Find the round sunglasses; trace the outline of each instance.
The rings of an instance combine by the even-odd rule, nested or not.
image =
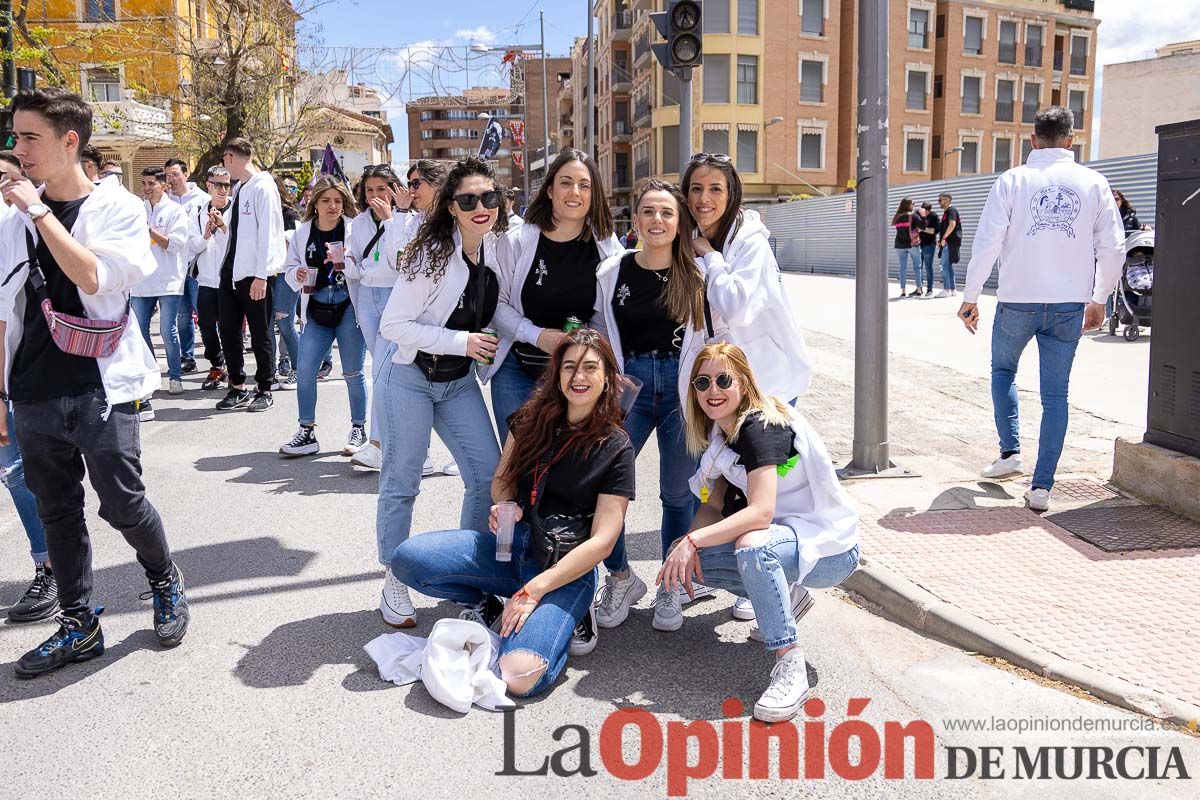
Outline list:
[[[714,382],[713,379],[706,375],[700,375],[693,379],[692,384],[695,389],[699,392],[705,392],[709,390]],[[731,374],[726,372],[722,372],[717,375],[715,379],[716,386],[722,390],[726,390],[730,389],[735,381],[735,377]]]

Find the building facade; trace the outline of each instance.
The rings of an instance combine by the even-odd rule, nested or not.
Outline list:
[[[496,156],[497,179],[506,187],[523,186],[523,176],[513,163],[513,147],[510,135],[511,122],[525,119],[520,98],[514,96],[509,88],[497,87],[470,88],[460,95],[416,98],[405,104],[408,121],[409,160],[428,159],[453,162],[478,153],[482,135],[489,115],[496,118],[504,127],[506,135]]]
[[[1129,62],[1105,65],[1100,126],[1100,159],[1157,152],[1157,137],[1154,130],[1159,125],[1200,118],[1200,39],[1160,47],[1153,58]]]

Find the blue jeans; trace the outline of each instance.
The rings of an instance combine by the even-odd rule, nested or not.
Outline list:
[[[181,298],[179,294],[154,297],[131,297],[131,305],[139,322],[142,334],[148,346],[154,350],[150,332],[150,320],[157,303],[159,311],[160,335],[163,340],[166,353],[169,379],[178,380],[182,379],[180,343],[178,327],[178,311]]]
[[[293,370],[299,357],[299,337],[296,327],[296,312],[299,293],[288,285],[284,276],[280,274],[272,278],[272,296],[274,316],[282,345],[279,359],[281,363],[284,357],[293,363]]]
[[[952,290],[956,289],[954,266],[951,260],[951,249],[948,244],[942,248],[941,259],[942,281],[944,290]]]
[[[465,604],[478,604],[486,594],[510,597],[542,571],[531,551],[529,528],[519,521],[514,528],[512,561],[500,562],[495,559],[495,536],[489,532],[458,530],[421,534],[407,540],[396,548],[390,564],[396,579],[426,595]],[[529,652],[546,662],[547,667],[526,696],[540,694],[551,686],[564,668],[573,631],[587,612],[596,591],[596,571],[592,570],[542,598],[519,632],[501,639],[500,656],[515,652]]]
[[[908,262],[911,260],[915,284],[916,288],[919,289],[921,285],[921,278],[920,255],[918,248],[896,248],[899,261],[899,278],[900,288],[903,293],[906,289],[906,278]]]
[[[300,425],[315,424],[317,393],[317,373],[323,359],[335,339],[338,345],[342,371],[349,397],[351,421],[353,425],[364,425],[367,411],[366,387],[363,371],[365,355],[365,343],[357,322],[354,306],[349,304],[337,328],[326,327],[315,322],[310,315],[299,339],[299,355],[295,365],[297,380],[297,397]],[[348,292],[344,286],[323,288],[311,297],[323,303],[336,304],[349,299]]]
[[[725,589],[738,596],[750,598],[767,650],[777,650],[797,642],[795,621],[791,611],[790,588],[796,581],[799,573],[798,544],[795,531],[785,525],[771,524],[769,543],[758,547],[736,548],[734,542],[702,549],[699,555],[706,586]],[[846,553],[820,558],[800,584],[808,588],[830,588],[841,583],[852,574],[859,562],[859,548],[857,544]]]
[[[934,269],[933,267],[936,250],[936,244],[929,244],[927,245],[921,245],[920,250],[921,261],[926,283],[926,289],[927,293],[931,293],[934,285]]]
[[[391,360],[396,345],[389,346],[380,369],[381,408],[389,421],[382,426],[383,463],[380,476],[376,526],[379,564],[388,565],[397,546],[409,538],[413,506],[420,489],[422,468],[434,429],[447,446],[460,470],[465,487],[459,527],[468,530],[487,530],[491,501],[490,484],[499,460],[500,452],[488,413],[474,372],[458,380],[431,384],[415,364],[398,364]]]
[[[1020,357],[1027,344],[1036,336],[1040,363],[1040,393],[1043,412],[1039,440],[1038,456],[1032,482],[1034,488],[1052,489],[1065,438],[1068,420],[1068,390],[1070,373],[1078,343],[1081,337],[1084,303],[1031,304],[999,303],[993,329],[992,346],[991,387],[995,419],[1001,452],[1020,451],[1018,397],[1015,379]]]
[[[624,424],[638,454],[655,430],[659,449],[660,499],[663,509],[660,533],[663,558],[673,542],[687,533],[698,505],[690,490],[689,480],[697,469],[698,458],[688,453],[677,384],[678,356],[648,354],[625,359],[625,373],[641,380],[643,385]],[[610,571],[621,572],[628,568],[624,529],[612,551],[604,563]]]
[[[10,493],[19,518],[24,528],[29,542],[31,555],[37,566],[49,560],[44,527],[37,513],[36,499],[26,486],[22,459],[16,436],[13,414],[5,402],[4,407],[10,440],[8,445],[0,446],[0,480]]]
[[[510,352],[490,381],[491,388],[492,406],[500,441],[503,445],[507,435],[507,419],[514,413],[530,398],[537,383],[527,375],[521,367],[516,356]]]
[[[355,310],[366,347],[372,358],[371,438],[377,441],[381,439],[380,427],[383,417],[380,412],[379,374],[386,357],[389,341],[379,336],[379,328],[381,317],[391,295],[392,287],[375,287],[361,286],[358,295],[359,304]]]
[[[178,311],[178,327],[182,360],[194,360],[195,330],[195,323],[193,319],[193,314],[198,307],[199,284],[196,278],[188,275],[185,279],[183,296],[182,294]]]

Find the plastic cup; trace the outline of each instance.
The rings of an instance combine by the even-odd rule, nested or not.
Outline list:
[[[514,528],[518,504],[512,501],[505,501],[497,504],[498,528],[496,535],[496,561],[501,562],[507,562],[511,561]]]
[[[621,393],[619,401],[623,417],[627,417],[631,410],[642,388],[643,384],[638,378],[630,375],[624,375],[620,377]]]
[[[311,267],[306,266],[306,277],[303,283],[302,290],[304,294],[311,294],[314,292],[318,276],[318,271]]]
[[[343,242],[331,242],[327,244],[327,249],[334,271],[340,272],[344,270],[345,264],[345,251]]]

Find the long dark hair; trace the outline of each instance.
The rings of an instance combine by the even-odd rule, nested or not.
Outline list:
[[[446,167],[442,163],[428,159],[420,159],[411,165],[406,174],[409,181],[412,179],[414,172],[427,181],[440,184],[445,181],[447,174]]]
[[[367,201],[365,184],[368,179],[377,178],[383,179],[389,187],[394,190],[400,188],[401,184],[389,165],[371,165],[364,168],[361,178],[355,189],[355,199],[359,208],[363,210],[371,210]],[[393,207],[395,202],[393,198]]]
[[[407,247],[402,265],[403,271],[409,281],[414,280],[420,272],[438,282],[444,276],[446,267],[455,249],[454,235],[456,227],[456,220],[449,207],[465,178],[478,175],[496,183],[494,170],[484,161],[473,157],[469,157],[457,163],[450,171],[440,188],[428,215]],[[507,216],[498,210],[496,222],[492,230],[498,233],[507,230]]]
[[[549,193],[559,171],[569,163],[577,161],[583,163],[589,172],[591,183],[591,199],[588,218],[591,234],[597,237],[606,239],[613,234],[614,228],[613,219],[607,201],[603,181],[596,163],[584,152],[575,148],[565,148],[551,164],[544,180],[533,200],[529,205],[524,216],[525,222],[533,224],[543,231],[552,231],[556,228],[553,216],[553,205]]]
[[[647,193],[655,191],[666,192],[676,201],[679,227],[672,247],[672,259],[664,299],[667,313],[675,321],[682,324],[690,322],[698,330],[703,323],[703,305],[704,279],[697,265],[691,243],[691,225],[687,222],[690,218],[686,199],[677,186],[655,178],[643,182],[633,207],[636,221],[642,201]]]
[[[912,199],[907,197],[901,199],[898,207],[891,224],[895,225],[909,220],[913,212],[913,203]]]
[[[741,178],[728,156],[716,159],[707,154],[702,158],[697,158],[690,161],[681,181],[681,188],[685,198],[690,196],[690,185],[694,172],[701,167],[711,167],[721,172],[725,176],[728,200],[727,208],[718,223],[715,237],[710,238],[710,244],[716,250],[723,253],[723,249],[731,232],[742,223],[743,217],[742,213],[743,187]],[[698,229],[699,225],[693,218],[692,223],[693,229]]]
[[[1123,214],[1127,211],[1136,213],[1134,206],[1129,202],[1122,192],[1114,188],[1112,193],[1118,197],[1118,210]]]
[[[555,444],[556,433],[567,424],[568,403],[560,388],[560,374],[567,351],[573,346],[580,346],[598,354],[605,370],[605,386],[595,408],[586,420],[573,428],[569,437],[562,447],[564,453],[572,451],[585,455],[613,435],[627,436],[623,430],[619,388],[621,376],[613,349],[607,340],[595,329],[582,328],[572,331],[562,338],[552,353],[550,361],[530,398],[514,415],[512,428],[517,431],[512,450],[498,477],[501,482],[516,484],[524,473],[532,471],[539,461]]]

